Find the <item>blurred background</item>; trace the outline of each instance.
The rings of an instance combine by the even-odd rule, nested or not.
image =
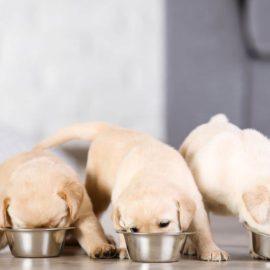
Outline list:
[[[75,0],[48,0],[44,1],[28,0],[0,0],[0,135],[2,160],[14,153],[27,149],[60,127],[76,122],[95,121],[106,121],[147,132],[177,147],[191,130],[214,114],[221,112],[226,113],[233,122],[243,127],[254,127],[270,136],[269,113],[270,85],[270,0],[197,0]],[[85,163],[85,155],[87,147],[83,146],[79,152],[76,147],[71,146],[63,149],[66,155],[76,169],[82,174]]]

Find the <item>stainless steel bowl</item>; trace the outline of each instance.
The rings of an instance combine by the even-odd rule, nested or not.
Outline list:
[[[65,241],[65,236],[67,231],[75,228],[73,227],[69,227],[65,228],[49,228],[23,229],[1,228],[0,230],[4,231],[7,238],[10,250],[13,256],[18,257],[27,257],[31,258],[38,257],[54,257],[59,256]]]
[[[195,233],[190,232],[180,233],[149,233],[151,234],[143,233],[134,233],[130,232],[118,231],[118,233],[122,233],[124,236],[129,256],[131,260],[138,262],[172,262],[180,260],[180,252],[186,241],[187,236]]]
[[[251,255],[256,258],[265,259],[270,259],[270,235],[265,234],[260,232],[255,229],[250,227],[247,223],[243,223],[243,226],[248,230],[250,237],[250,245]]]

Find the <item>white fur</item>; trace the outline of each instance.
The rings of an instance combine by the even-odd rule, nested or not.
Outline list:
[[[230,123],[225,115],[218,115],[211,118],[209,122],[198,127],[190,133],[180,148],[180,151],[188,163],[191,170],[208,209],[218,214],[226,214],[239,216],[240,223],[246,221],[249,225],[264,233],[270,233],[270,220],[269,216],[270,202],[270,140],[256,130],[250,129],[241,129]]]

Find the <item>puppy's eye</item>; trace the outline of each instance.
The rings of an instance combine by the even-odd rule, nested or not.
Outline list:
[[[132,227],[131,226],[130,231],[135,233],[139,231],[140,230],[136,227]]]
[[[168,220],[162,220],[164,221],[160,221],[159,226],[160,228],[164,228],[168,226],[170,223],[170,221]]]

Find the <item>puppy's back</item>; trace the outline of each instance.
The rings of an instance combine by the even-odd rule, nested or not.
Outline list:
[[[209,122],[199,126],[192,131],[187,137],[182,144],[180,148],[180,152],[188,163],[192,158],[199,150],[210,142],[216,136],[224,132],[239,132],[239,129],[235,126],[231,124],[226,116],[222,114],[218,114],[210,118]]]

